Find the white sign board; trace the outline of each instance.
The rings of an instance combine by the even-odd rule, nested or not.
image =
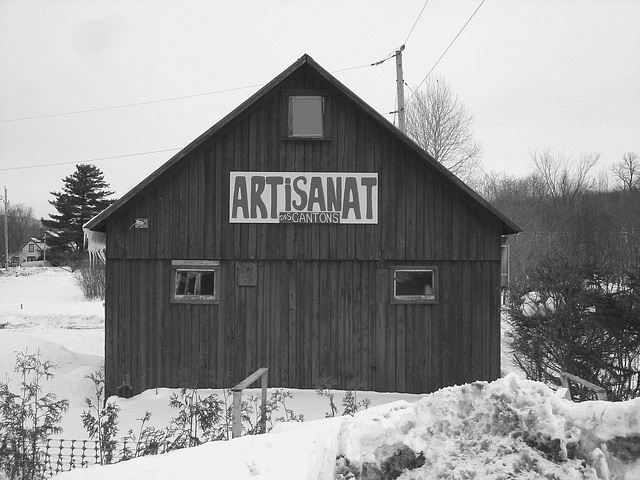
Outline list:
[[[378,224],[378,174],[373,173],[257,172],[230,172],[230,201],[229,222],[234,223],[311,223]]]

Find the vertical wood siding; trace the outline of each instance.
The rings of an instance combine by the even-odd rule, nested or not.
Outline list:
[[[137,392],[156,386],[231,386],[261,366],[269,367],[271,385],[315,388],[324,379],[336,379],[338,388],[354,388],[384,391],[429,392],[446,385],[484,378],[497,378],[499,364],[495,362],[500,340],[499,309],[499,265],[492,262],[439,262],[442,296],[460,298],[434,305],[390,304],[391,273],[373,261],[258,261],[258,286],[236,287],[236,269],[234,260],[221,262],[222,300],[218,305],[167,304],[170,262],[163,260],[115,260],[107,262],[108,278],[130,278],[124,282],[110,282],[107,310],[106,367],[109,372],[107,390],[112,393],[119,385],[128,384]],[[469,285],[466,292],[454,287],[461,282]],[[146,280],[150,288],[134,288]]]
[[[334,90],[328,97],[328,141],[283,141],[281,91],[275,90],[143,189],[107,222],[106,366],[108,395],[127,382],[136,393],[152,386],[208,385],[231,386],[260,366],[269,366],[271,385],[312,388],[323,378],[336,379],[340,388],[354,387],[384,391],[428,392],[453,383],[498,377],[500,362],[499,287],[500,283],[501,223],[428,164]],[[379,223],[375,225],[230,224],[228,220],[230,171],[282,171],[378,172]],[[171,259],[214,259],[220,261],[221,297],[218,305],[169,304]],[[433,265],[439,268],[441,301],[434,305],[391,304],[390,265]],[[258,286],[238,287],[234,273],[237,261],[257,261]],[[330,89],[330,85],[302,70],[282,85],[282,89]],[[131,228],[137,218],[149,218],[149,229]]]

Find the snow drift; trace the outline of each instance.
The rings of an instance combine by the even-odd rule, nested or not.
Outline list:
[[[490,383],[482,382],[447,388],[426,396],[358,391],[359,396],[370,398],[375,406],[352,417],[321,419],[328,410],[326,399],[312,391],[294,390],[291,408],[313,422],[279,424],[267,435],[245,437],[226,442],[215,442],[158,456],[145,457],[110,466],[74,470],[56,477],[62,479],[173,479],[178,478],[251,479],[330,479],[357,475],[363,478],[435,479],[577,479],[640,480],[640,399],[617,403],[598,401],[576,404],[563,398],[563,391],[556,392],[541,383],[524,380],[513,374]],[[103,366],[104,312],[102,302],[85,302],[70,272],[53,269],[19,269],[0,273],[0,361],[0,375],[11,378],[16,351],[28,349],[58,363],[55,380],[44,388],[71,400],[71,409],[63,420],[63,438],[87,438],[80,420],[85,397],[91,397],[93,385],[83,377]],[[137,426],[146,409],[154,413],[152,422],[161,428],[174,413],[167,405],[172,389],[159,388],[128,399],[110,399],[119,403],[121,432]],[[343,393],[336,391],[336,403]]]
[[[512,373],[492,383],[481,382],[443,389],[415,403],[398,405],[383,414],[365,412],[345,421],[340,436],[340,453],[350,467],[345,470],[385,472],[382,467],[393,455],[406,449],[420,459],[421,466],[398,477],[404,479],[536,478],[571,479],[640,479],[640,399],[618,403],[599,401],[576,404],[563,398],[561,392],[555,392],[541,383],[524,380]]]
[[[156,457],[146,457],[111,466],[80,469],[61,475],[59,479],[158,479],[185,478],[248,479],[308,479],[327,480],[344,478],[453,479],[539,479],[575,480],[582,479],[629,480],[640,478],[640,399],[617,403],[598,401],[575,404],[541,383],[524,380],[513,373],[492,383],[480,382],[442,389],[413,403],[400,401],[366,410],[351,417],[341,417],[302,423],[279,424],[270,434],[212,443]]]

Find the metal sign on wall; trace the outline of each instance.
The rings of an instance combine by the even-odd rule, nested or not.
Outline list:
[[[230,201],[229,222],[234,223],[313,223],[378,224],[378,173],[274,172],[230,172]]]

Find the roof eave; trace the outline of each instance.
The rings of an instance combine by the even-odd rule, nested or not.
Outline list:
[[[398,138],[416,153],[440,172],[444,176],[479,203],[490,212],[493,213],[502,224],[502,235],[512,235],[520,233],[522,230],[464,182],[434,158],[405,133],[400,130],[382,115],[370,106],[316,62],[309,56],[306,61],[317,70],[326,80],[330,82],[356,103],[370,115],[376,118],[381,125]]]

